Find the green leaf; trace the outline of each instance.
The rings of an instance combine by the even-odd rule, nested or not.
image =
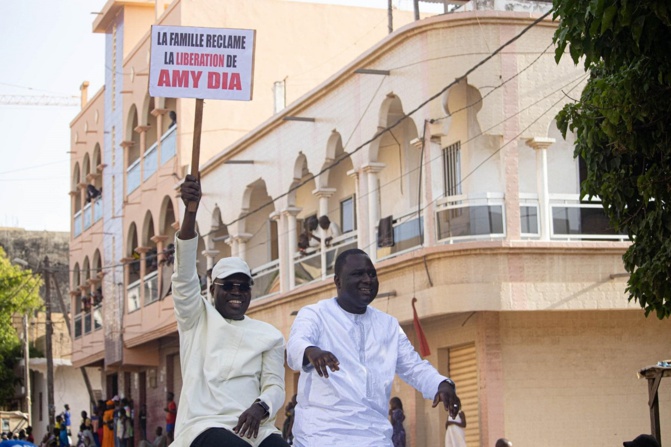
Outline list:
[[[612,27],[613,20],[616,14],[618,9],[616,5],[612,5],[605,9],[601,25],[601,33],[602,35],[608,30]]]

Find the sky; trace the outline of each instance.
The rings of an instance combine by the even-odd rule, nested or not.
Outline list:
[[[89,99],[104,85],[104,35],[91,33],[95,13],[105,5],[106,0],[0,0],[0,136],[0,227],[17,227],[33,231],[70,231],[71,206],[69,173],[70,123],[79,111],[79,107],[7,105],[1,101],[3,95],[16,95],[79,96],[79,88],[83,81],[89,81]],[[295,0],[386,8],[388,0]],[[395,8],[412,10],[413,0],[392,0]],[[422,10],[433,10],[438,5],[423,5]]]

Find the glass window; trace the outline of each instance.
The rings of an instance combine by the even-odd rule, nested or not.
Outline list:
[[[444,177],[444,193],[446,197],[462,194],[461,183],[460,148],[460,141],[448,146],[443,149]]]
[[[340,202],[340,214],[341,218],[340,227],[343,234],[349,232],[356,230],[356,207],[355,196],[352,196]]]

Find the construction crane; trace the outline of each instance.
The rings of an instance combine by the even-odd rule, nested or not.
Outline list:
[[[22,95],[0,94],[0,105],[14,105],[37,106],[61,106],[72,107],[81,105],[81,100],[79,96],[62,96],[40,95]]]

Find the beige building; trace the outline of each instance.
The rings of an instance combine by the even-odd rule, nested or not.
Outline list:
[[[93,29],[107,34],[107,82],[72,122],[73,227],[71,257],[74,323],[73,360],[75,366],[101,366],[107,397],[119,393],[150,406],[150,428],[163,423],[160,407],[165,391],[181,390],[178,338],[166,279],[170,270],[164,251],[174,236],[182,207],[174,189],[188,168],[194,101],[147,97],[148,26],[152,23],[257,28],[255,98],[251,103],[206,102],[200,171],[204,194],[198,218],[201,243],[199,270],[203,276],[220,256],[238,255],[248,260],[256,280],[250,316],[275,324],[287,337],[296,311],[306,305],[334,295],[333,260],[344,248],[359,247],[371,254],[382,284],[374,305],[398,318],[412,342],[418,341],[411,321],[413,297],[432,351],[426,359],[455,380],[468,420],[468,447],[493,446],[497,438],[506,436],[518,447],[557,446],[611,446],[650,430],[646,382],[635,377],[640,368],[667,358],[671,328],[627,301],[621,256],[627,247],[626,237],[611,230],[598,202],[580,201],[581,164],[573,158],[573,142],[562,139],[553,120],[562,105],[579,94],[587,75],[566,60],[556,66],[552,38],[556,26],[549,18],[533,24],[550,6],[548,2],[471,2],[451,12],[414,21],[390,34],[362,32],[386,21],[386,11],[279,1],[238,2],[176,1],[164,7],[143,1],[109,1]],[[445,415],[399,380],[393,390],[403,400],[410,446],[443,445]],[[297,250],[298,238],[307,217],[328,215],[342,230],[332,245]],[[287,108],[276,107],[273,86],[285,79]],[[475,70],[469,70],[528,27],[524,34]],[[661,394],[662,421],[670,419],[670,396]],[[295,393],[297,374],[287,369],[287,397]],[[90,183],[103,193],[86,204],[85,191]],[[366,37],[365,49],[353,50],[356,34]],[[291,18],[295,25],[290,31],[275,26]],[[300,85],[293,78],[310,73],[313,79]],[[169,111],[177,112],[177,125],[172,127]]]

